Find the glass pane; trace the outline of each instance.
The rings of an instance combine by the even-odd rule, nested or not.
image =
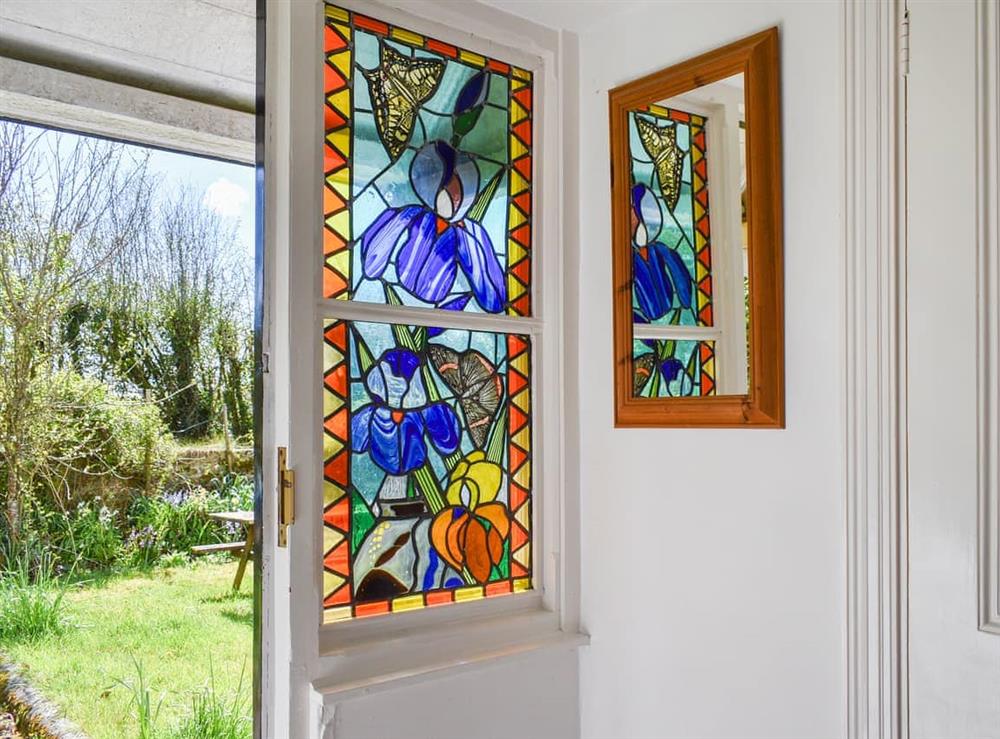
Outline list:
[[[411,609],[531,589],[531,496],[530,340],[524,335],[333,320],[324,325],[324,602],[326,622]]]
[[[324,297],[470,311],[530,316],[532,74],[525,70],[338,7],[325,8]]]
[[[635,322],[662,325],[713,326],[710,238],[705,133],[705,117],[673,108],[652,105],[629,114],[629,146],[631,162],[631,226],[633,253],[633,313]]]
[[[633,393],[635,397],[649,398],[716,395],[715,359],[715,341],[706,340],[637,339],[633,343]]]

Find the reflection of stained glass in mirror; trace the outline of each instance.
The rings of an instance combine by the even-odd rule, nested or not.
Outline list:
[[[324,297],[388,303],[387,286],[394,286],[402,305],[530,316],[532,74],[525,70],[350,11],[327,6],[325,36]]]
[[[524,591],[531,588],[531,504],[530,339],[522,335],[338,320],[329,320],[324,329],[324,605],[326,622]]]
[[[633,396],[648,398],[716,395],[715,357],[715,342],[711,340],[635,339],[633,343]]]
[[[705,133],[706,117],[656,105],[629,114],[629,147],[631,162],[631,228],[633,252],[633,316],[636,323],[664,325],[713,326],[711,266]]]

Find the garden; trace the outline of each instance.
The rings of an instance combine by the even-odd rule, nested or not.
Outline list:
[[[243,527],[211,517],[215,513],[252,510],[252,201],[252,172],[240,166],[0,121],[0,644],[0,738],[62,736],[227,739],[252,735],[252,573],[234,590],[235,562],[223,553],[196,557],[194,548],[242,540]]]

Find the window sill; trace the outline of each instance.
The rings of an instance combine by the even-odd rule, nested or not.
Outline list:
[[[555,613],[536,609],[514,614],[502,614],[458,623],[450,621],[426,628],[412,629],[381,639],[369,639],[325,655],[320,662],[321,676],[312,683],[314,698],[327,709],[344,700],[456,674],[460,674],[490,666],[545,649],[572,649],[589,644],[589,635],[561,630]]]

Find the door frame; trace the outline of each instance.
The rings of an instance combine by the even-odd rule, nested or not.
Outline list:
[[[843,192],[845,273],[845,425],[847,500],[847,598],[848,736],[852,739],[894,739],[908,736],[907,635],[906,383],[905,266],[905,136],[906,74],[908,70],[908,18],[904,0],[846,0],[842,15],[844,119]]]

